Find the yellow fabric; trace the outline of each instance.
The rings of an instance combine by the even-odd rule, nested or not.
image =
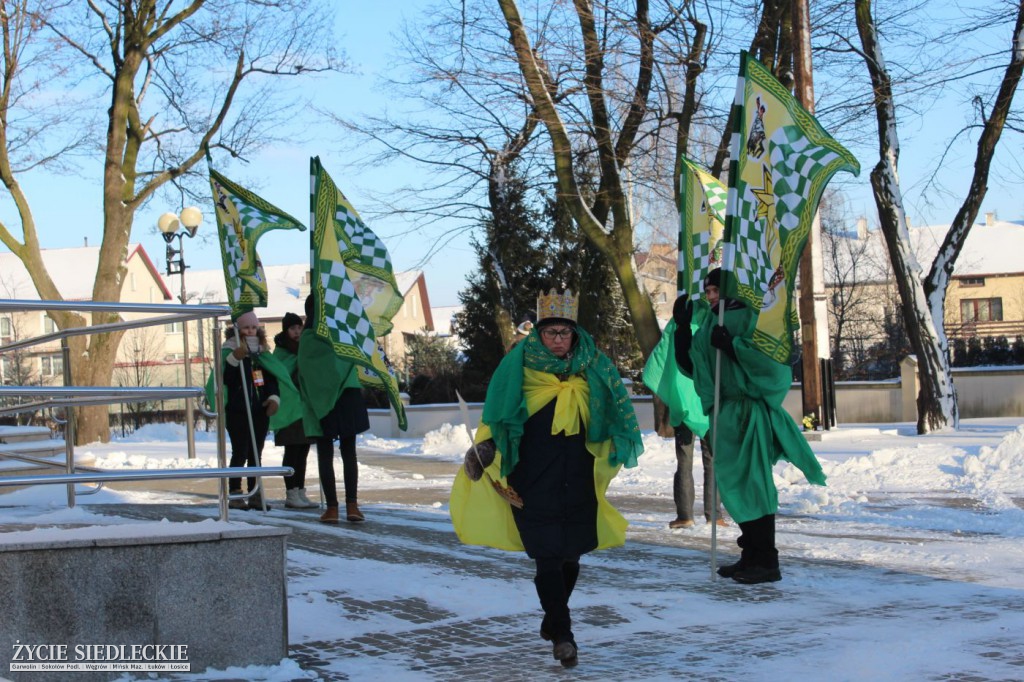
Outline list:
[[[476,482],[470,481],[461,466],[454,482],[450,500],[450,513],[457,536],[464,544],[481,545],[512,551],[524,551],[509,505],[494,489],[486,477]],[[528,414],[532,416],[552,400],[556,401],[551,434],[575,435],[585,431],[589,421],[589,388],[585,379],[576,375],[563,382],[555,375],[525,368],[523,388]],[[609,464],[612,443],[611,439],[600,442],[586,442],[586,448],[595,457],[594,480],[598,503],[597,523],[598,549],[624,545],[627,521],[605,498],[608,486],[621,467]],[[506,486],[508,481],[500,477],[501,453],[497,451],[494,462],[485,470],[490,477]],[[475,442],[483,442],[491,437],[490,428],[481,422],[475,436]]]

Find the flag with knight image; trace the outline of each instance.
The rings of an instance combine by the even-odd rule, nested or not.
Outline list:
[[[233,320],[246,311],[267,306],[268,299],[266,278],[256,250],[257,243],[261,236],[272,230],[283,229],[297,229],[305,232],[306,227],[290,215],[251,192],[209,168],[210,182],[215,208],[218,232],[228,299]]]
[[[740,71],[735,100],[723,256],[723,295],[740,300],[759,313],[752,341],[753,346],[778,362],[789,363],[792,351],[792,332],[799,326],[793,293],[800,257],[809,235],[822,192],[833,175],[841,170],[858,175],[861,167],[855,157],[828,134],[822,126],[762,64],[745,52],[741,52]]]
[[[395,411],[400,429],[406,430],[407,421],[395,374],[376,340],[391,331],[391,321],[403,303],[393,272],[390,256],[384,244],[363,222],[354,208],[323,168],[317,156],[310,160],[311,248],[312,292],[314,304],[313,332],[330,343],[338,357],[355,365],[361,385],[383,389]]]

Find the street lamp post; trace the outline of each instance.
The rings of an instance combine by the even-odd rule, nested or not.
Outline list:
[[[180,300],[182,304],[188,303],[185,282],[185,271],[188,266],[184,263],[183,248],[183,236],[194,237],[204,217],[198,207],[186,207],[181,210],[180,215],[169,212],[159,216],[158,226],[166,243],[167,276],[180,274],[181,293]],[[187,438],[188,458],[195,458],[193,398],[185,398],[185,415]],[[182,321],[183,349],[185,376],[185,385],[192,387],[192,379],[189,346],[188,326],[186,321]],[[178,242],[177,250],[172,245],[176,238]]]

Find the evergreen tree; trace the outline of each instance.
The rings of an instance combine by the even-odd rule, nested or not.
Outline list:
[[[551,240],[549,246],[549,286],[561,290],[568,288],[579,295],[579,309],[578,324],[592,335],[598,348],[607,354],[620,371],[637,382],[643,366],[643,360],[634,332],[619,284],[607,260],[586,237],[576,224],[567,208],[556,199],[549,202],[548,212],[552,225]]]
[[[545,275],[544,238],[543,215],[529,205],[525,180],[510,166],[503,183],[497,210],[481,223],[484,234],[483,241],[474,239],[472,243],[478,254],[478,268],[468,279],[468,285],[459,295],[464,310],[453,321],[453,329],[463,342],[465,360],[463,383],[465,390],[464,397],[469,400],[483,400],[487,382],[506,352],[496,312],[500,307],[506,309],[514,323],[518,323],[533,309]]]

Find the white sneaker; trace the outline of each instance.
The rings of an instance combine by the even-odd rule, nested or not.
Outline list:
[[[317,508],[319,505],[315,502],[311,501],[307,496],[305,488],[297,489],[297,495],[302,504],[302,508]]]
[[[285,507],[288,508],[299,508],[297,509],[307,508],[300,496],[300,489],[286,489],[286,496]]]

